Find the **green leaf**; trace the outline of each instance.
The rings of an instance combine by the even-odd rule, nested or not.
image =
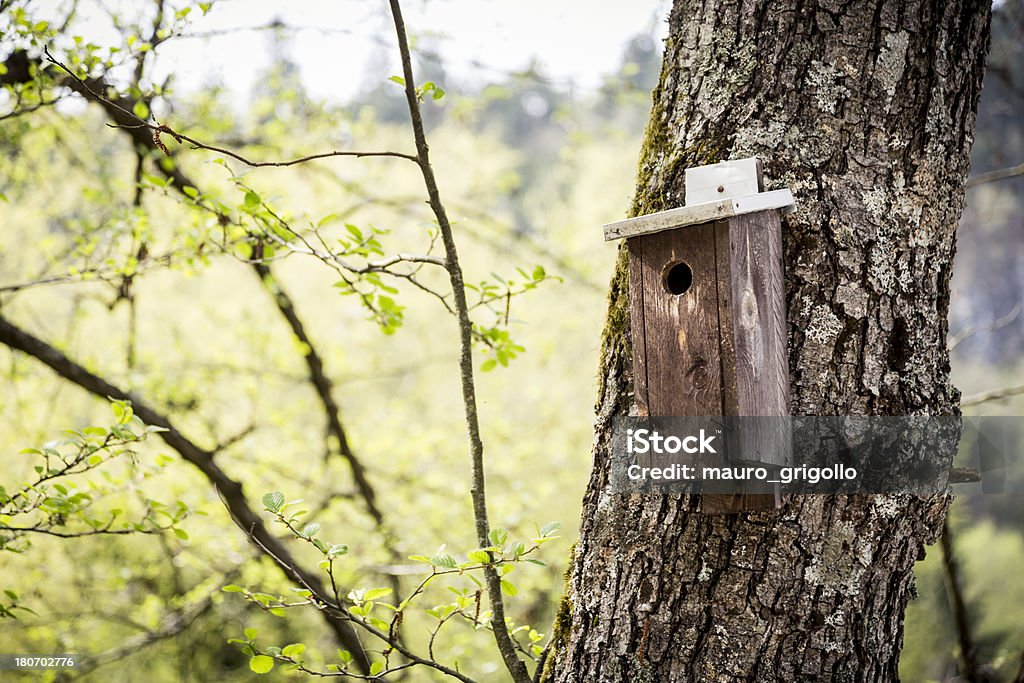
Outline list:
[[[430,563],[435,566],[451,569],[456,568],[456,563],[452,555],[440,553],[431,558]]]
[[[245,637],[249,640],[255,640],[257,633],[257,629],[249,627],[244,629],[244,633]]]
[[[140,119],[145,120],[149,115],[149,107],[145,103],[141,101],[137,101],[132,108],[132,112]]]
[[[383,662],[378,660],[373,662],[370,668],[369,673],[370,676],[375,676],[379,674],[383,671],[385,666]]]
[[[302,535],[308,538],[313,536],[320,530],[321,526],[319,523],[314,522],[308,524],[304,527],[302,531]]]
[[[494,528],[490,530],[488,537],[491,542],[494,546],[500,547],[504,545],[508,538],[508,531],[501,528]]]
[[[283,656],[295,658],[303,654],[305,650],[305,645],[301,643],[295,643],[286,646],[283,648],[281,653]]]
[[[282,492],[277,491],[265,494],[262,498],[262,502],[265,508],[273,512],[279,511],[285,500],[285,496]]]
[[[223,592],[232,593],[244,593],[246,589],[234,584],[230,584],[223,587],[222,590]]]
[[[269,673],[274,667],[275,663],[273,658],[265,655],[258,655],[251,658],[249,663],[249,667],[254,673],[261,674]]]
[[[509,596],[514,596],[518,594],[518,590],[514,584],[509,581],[503,579],[500,581],[502,592]]]
[[[197,198],[199,194],[198,190],[194,187],[190,186],[185,186],[182,190],[184,194],[193,199]]]
[[[112,410],[119,425],[127,424],[133,415],[133,412],[129,402],[125,401],[113,401],[111,405]]]
[[[404,78],[396,75],[391,75],[388,80],[392,82],[396,83],[404,87],[405,86],[405,82]]]
[[[539,529],[539,535],[543,537],[547,537],[556,532],[561,528],[561,522],[551,522],[546,524]]]
[[[481,366],[481,372],[489,372],[493,370],[497,365],[497,361],[492,358],[484,361]]]
[[[366,601],[372,601],[386,596],[392,594],[392,588],[382,587],[368,590],[362,598]]]
[[[176,537],[182,540],[187,541],[189,537],[186,531],[182,529],[178,528],[174,528],[173,531]]]
[[[488,552],[481,550],[475,550],[467,553],[467,556],[471,561],[482,564],[489,564],[491,561],[491,557]]]
[[[338,214],[332,213],[327,215],[322,218],[316,223],[316,227],[319,228],[333,221],[338,219]]]
[[[259,207],[262,201],[260,195],[251,190],[248,190],[245,195],[244,202],[245,209],[253,210]]]
[[[364,239],[362,232],[358,227],[350,223],[346,223],[345,226],[346,230],[358,241],[362,242]]]

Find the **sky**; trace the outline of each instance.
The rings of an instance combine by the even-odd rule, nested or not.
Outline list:
[[[516,0],[404,0],[403,11],[412,40],[438,47],[450,72],[461,82],[480,82],[523,68],[536,59],[555,82],[571,82],[582,90],[598,87],[601,76],[616,69],[625,43],[639,33],[664,38],[669,1],[665,0]],[[370,80],[399,72],[395,56],[394,33],[384,0],[307,0],[287,2],[259,0],[218,0],[206,16],[193,11],[190,32],[204,37],[175,39],[160,47],[153,74],[157,80],[169,72],[175,73],[175,88],[181,90],[219,82],[240,93],[250,92],[254,77],[271,59],[271,31],[259,29],[277,20],[301,30],[287,32],[289,56],[301,66],[304,82],[315,97],[344,100]],[[106,9],[112,7],[129,14],[150,6],[141,2],[82,0],[72,32],[103,45],[119,40]],[[65,3],[61,0],[42,0],[39,4],[57,10]],[[181,0],[170,0],[170,5],[181,7]]]

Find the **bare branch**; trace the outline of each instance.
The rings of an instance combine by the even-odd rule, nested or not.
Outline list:
[[[312,154],[285,161],[255,161],[229,149],[207,144],[174,130],[165,124],[151,123],[137,116],[128,108],[96,91],[90,83],[74,74],[69,68],[50,54],[48,48],[44,48],[44,54],[49,61],[67,74],[72,80],[68,85],[78,92],[117,110],[120,119],[113,124],[115,127],[148,129],[151,133],[153,143],[166,154],[170,154],[160,137],[163,134],[169,135],[180,144],[187,142],[194,148],[215,152],[235,159],[251,167],[287,167],[319,159],[335,157],[394,157],[416,162],[416,157],[410,154],[388,151],[334,151]]]
[[[968,179],[965,183],[965,188],[969,188],[1010,178],[1024,175],[1024,162],[1018,165],[981,174]]]
[[[977,650],[962,589],[959,564],[953,549],[952,533],[948,518],[944,522],[940,539],[943,555],[943,569],[954,617],[954,622],[958,640],[961,675],[966,683],[982,683],[983,680],[977,659]]]
[[[1008,398],[1017,395],[1024,394],[1024,385],[1018,385],[979,393],[964,397],[961,401],[960,406],[965,407]]]
[[[167,530],[171,525],[165,527],[142,529],[119,529],[103,528],[78,531],[61,532],[48,527],[19,527],[0,525],[0,532],[33,533],[67,539],[101,535],[125,535],[148,534],[157,534]]]
[[[98,281],[115,287],[122,276],[117,273],[117,267],[106,267],[84,268],[75,274],[46,276],[34,280],[0,286],[0,294],[13,293],[36,287],[87,281]],[[159,256],[150,256],[138,266],[135,275],[140,275],[158,266],[164,266],[171,265],[178,252],[170,252]]]
[[[177,635],[187,629],[199,618],[212,608],[215,595],[220,594],[220,586],[225,582],[232,580],[230,573],[216,584],[215,588],[209,591],[200,599],[166,614],[156,628],[126,639],[117,645],[96,655],[83,657],[76,667],[76,674],[83,675],[97,668],[132,655],[144,648]]]
[[[63,97],[59,96],[49,100],[42,99],[38,102],[24,107],[17,107],[6,113],[0,116],[0,121],[14,118],[34,112],[46,107],[52,106],[59,102]]]
[[[980,332],[992,332],[997,331],[1005,327],[1017,319],[1021,311],[1021,305],[1018,301],[1011,309],[1008,313],[1001,317],[994,320],[989,324],[980,328],[976,325],[971,325],[951,337],[948,343],[948,349],[952,351],[969,338]]]

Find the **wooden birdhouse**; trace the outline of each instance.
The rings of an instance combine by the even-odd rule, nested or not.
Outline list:
[[[627,239],[636,414],[643,416],[789,416],[790,399],[780,213],[793,211],[794,200],[790,190],[763,192],[760,161],[752,158],[687,169],[685,206],[604,225],[605,240]],[[706,512],[735,512],[779,506],[778,495],[703,495],[701,508]]]

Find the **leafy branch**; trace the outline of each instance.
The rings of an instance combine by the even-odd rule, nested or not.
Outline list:
[[[505,578],[519,562],[544,566],[543,562],[528,556],[556,537],[560,524],[552,523],[540,528],[530,542],[510,541],[508,531],[495,528],[489,534],[490,545],[468,551],[464,562],[459,562],[442,547],[432,555],[413,555],[409,559],[429,566],[429,572],[401,602],[393,604],[381,600],[392,594],[391,588],[354,589],[342,597],[335,578],[336,562],[348,554],[348,545],[326,542],[319,536],[320,524],[301,522],[307,511],[300,509],[302,499],[288,501],[282,492],[270,492],[262,497],[264,509],[295,538],[315,548],[323,556],[319,566],[327,573],[332,592],[330,598],[308,588],[293,588],[296,597],[276,596],[231,584],[222,589],[228,593],[238,593],[264,611],[278,617],[284,617],[287,609],[308,606],[339,612],[354,625],[386,643],[385,649],[375,651],[379,656],[365,673],[350,671],[351,655],[343,650],[338,652],[338,663],[328,664],[325,671],[309,667],[302,657],[306,645],[297,642],[283,647],[257,645],[255,629],[247,628],[243,637],[228,641],[243,646],[243,652],[250,656],[250,669],[257,673],[268,673],[279,663],[315,676],[376,680],[416,665],[424,665],[466,682],[472,679],[438,661],[434,651],[435,639],[443,626],[457,616],[477,627],[495,632],[496,628],[493,612],[481,613],[480,602],[483,584],[472,575],[492,571]],[[427,656],[416,655],[399,640],[398,630],[414,603],[423,597],[432,583],[445,576],[469,577],[479,588],[472,593],[448,586],[457,596],[455,603],[436,605],[424,612],[438,621],[431,630]],[[537,643],[544,637],[529,627],[517,627],[516,633],[527,633],[530,642],[527,646],[513,638],[513,648],[532,659],[540,655],[542,649]],[[519,592],[508,579],[500,578],[501,589],[511,596]],[[409,661],[392,665],[391,657],[395,651]],[[378,608],[391,611],[390,619],[383,619],[375,613]]]
[[[108,491],[91,486],[88,492],[79,489],[75,479],[121,456],[134,457],[133,445],[145,441],[150,434],[167,431],[159,426],[147,426],[133,413],[130,402],[114,400],[112,406],[117,422],[109,427],[87,427],[82,430],[66,430],[66,438],[46,444],[39,448],[25,448],[20,454],[37,458],[41,462],[33,467],[35,476],[12,493],[0,485],[0,550],[19,550],[13,543],[26,535],[38,534],[64,538],[74,538],[95,535],[153,534],[172,529],[181,537],[187,538],[185,532],[175,526],[188,514],[188,508],[181,501],[172,512],[161,502],[146,499],[146,513],[140,521],[124,521],[114,527],[123,510],[116,508],[107,513],[95,514],[91,512],[97,499]]]

